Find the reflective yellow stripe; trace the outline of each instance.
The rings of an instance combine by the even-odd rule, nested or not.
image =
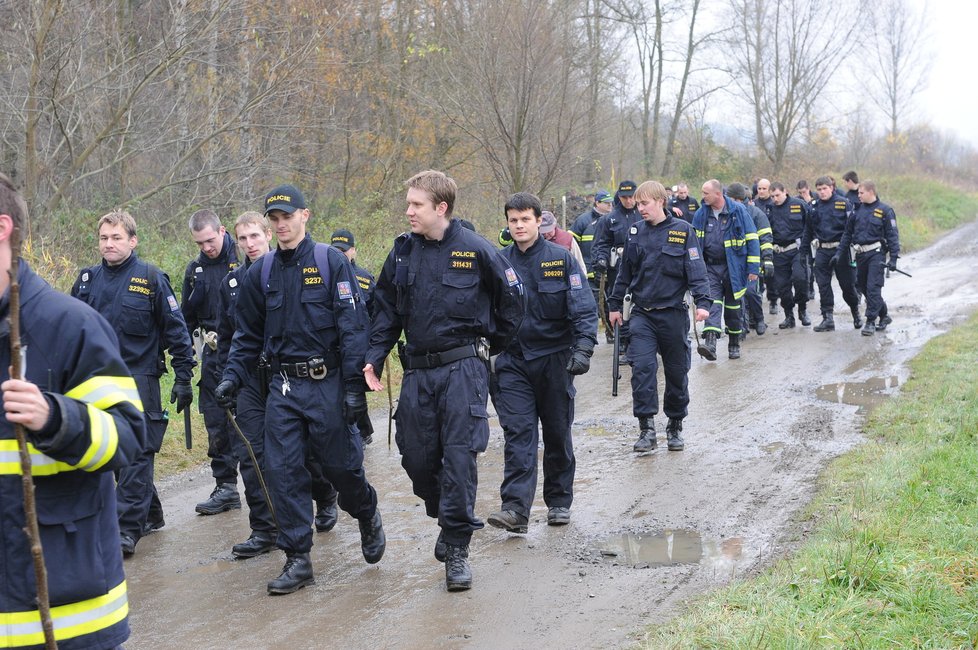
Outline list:
[[[91,444],[77,466],[86,471],[96,471],[111,459],[115,453],[118,445],[118,434],[114,419],[108,414],[89,404],[87,407],[90,426]]]
[[[702,239],[704,236],[704,231],[702,230],[697,229],[696,232],[698,238]]]
[[[741,309],[741,304],[737,303],[733,305],[729,305],[725,303],[724,304],[724,308],[730,310],[737,310]]]
[[[757,240],[758,238],[758,234],[756,233],[746,233],[745,235],[745,239],[748,240]]]
[[[747,263],[757,262],[755,263],[760,263],[760,257],[758,256],[752,256],[748,255],[746,259]]]
[[[729,240],[724,240],[724,244],[726,248],[737,246],[735,247],[740,247],[745,246],[746,240],[742,239],[733,239]]]
[[[757,230],[757,235],[759,236],[769,234],[773,234],[772,228],[768,227],[766,228],[762,228]]]
[[[579,239],[582,241],[593,241],[594,237],[593,233],[589,235],[585,234]]]
[[[773,250],[773,243],[769,242],[765,242],[760,244],[760,249],[763,250],[761,251],[770,249]]]
[[[28,452],[31,458],[31,475],[36,476],[47,476],[66,471],[71,471],[76,468],[63,462],[54,459],[37,450],[32,444],[28,443]],[[16,439],[5,439],[0,441],[0,475],[21,475],[21,470],[19,453]]]
[[[123,582],[103,596],[51,608],[55,639],[61,641],[97,632],[107,628],[123,620],[128,614],[127,584]],[[0,613],[0,647],[10,648],[44,644],[44,637],[39,611],[33,610],[24,612]]]
[[[746,291],[746,287],[734,293],[734,298],[738,300],[742,298]]]
[[[85,402],[92,405],[101,410],[105,410],[121,402],[126,401],[132,402],[142,413],[143,409],[134,379],[130,377],[97,376],[89,379],[65,393],[67,397]]]

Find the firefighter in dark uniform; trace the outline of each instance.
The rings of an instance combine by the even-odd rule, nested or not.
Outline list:
[[[597,224],[601,217],[609,213],[612,208],[613,196],[608,192],[600,189],[595,195],[593,207],[584,213],[580,214],[568,230],[577,241],[580,247],[581,253],[586,262],[590,263],[592,259],[592,252]],[[593,271],[589,270],[587,274],[588,280],[594,299],[597,305],[599,284]]]
[[[861,203],[848,221],[840,243],[840,249],[834,257],[836,267],[843,263],[842,253],[851,247],[856,253],[857,276],[856,283],[858,290],[866,297],[865,323],[862,329],[862,335],[871,336],[877,331],[883,331],[892,321],[881,293],[884,282],[884,266],[891,271],[896,271],[900,249],[899,236],[894,209],[878,200],[875,182],[865,181],[859,184],[858,192]]]
[[[502,510],[487,517],[488,524],[516,533],[525,533],[537,483],[537,461],[540,438],[539,419],[543,434],[543,499],[548,508],[547,523],[554,526],[569,524],[575,468],[572,434],[575,391],[572,378],[588,371],[596,340],[597,322],[596,305],[573,255],[539,235],[542,207],[538,198],[530,193],[517,193],[508,198],[504,210],[515,243],[502,251],[522,280],[527,299],[527,312],[518,332],[507,348],[495,358],[492,398],[505,436],[504,476],[500,491]]]
[[[625,296],[630,296],[632,332],[632,379],[633,414],[639,419],[640,435],[634,446],[635,452],[649,452],[657,447],[653,417],[660,410],[656,380],[657,364],[656,353],[662,358],[665,382],[663,409],[668,419],[666,431],[668,450],[683,450],[682,421],[686,417],[689,400],[687,382],[690,365],[689,315],[684,296],[689,290],[696,305],[696,321],[707,320],[712,301],[701,251],[692,225],[666,213],[667,194],[664,187],[656,181],[645,181],[635,193],[643,220],[633,226],[620,270],[610,300],[610,319],[613,325],[622,322]]]
[[[250,536],[247,540],[232,546],[232,555],[239,559],[255,557],[275,549],[277,528],[258,474],[264,467],[264,421],[268,382],[268,369],[261,365],[249,369],[248,377],[238,392],[234,411],[238,425],[252,450],[250,455],[244,441],[234,431],[231,437],[231,447],[239,466],[249,511]],[[245,212],[236,219],[234,234],[238,247],[244,255],[244,262],[223,278],[220,291],[220,317],[217,330],[218,353],[218,365],[222,372],[227,364],[228,355],[237,323],[236,312],[237,298],[245,276],[251,265],[270,250],[271,232],[263,215],[258,212]]]
[[[668,208],[672,215],[691,223],[693,215],[700,206],[696,199],[689,195],[688,185],[684,182],[677,184],[675,194],[668,202]]]
[[[477,483],[477,455],[486,449],[489,433],[487,408],[490,350],[494,355],[506,348],[519,327],[526,306],[519,277],[498,251],[484,238],[465,229],[451,216],[457,189],[454,181],[441,172],[428,170],[407,180],[407,211],[411,232],[398,236],[380,274],[374,296],[377,304],[364,371],[370,389],[382,390],[378,375],[385,359],[403,331],[407,340],[400,357],[404,373],[395,421],[397,445],[415,494],[424,500],[427,516],[438,519],[440,531],[435,547],[435,557],[446,564],[446,585],[449,592],[470,589],[473,579],[468,562],[468,547],[473,532],[484,527],[474,512]]]
[[[279,243],[276,251],[265,256],[245,273],[237,303],[237,328],[223,377],[214,394],[222,405],[232,406],[236,394],[264,353],[272,373],[265,413],[265,474],[279,526],[277,546],[287,554],[281,575],[267,584],[269,594],[288,594],[314,582],[311,558],[313,516],[310,474],[305,465],[310,453],[339,494],[339,506],[359,521],[363,559],[372,564],[382,559],[386,543],[375,491],[364,475],[362,441],[353,425],[367,408],[362,370],[367,340],[367,314],[349,262],[337,249],[315,242],[305,232],[310,213],[299,189],[285,184],[272,190],[265,198],[266,215],[272,223]]]
[[[195,511],[206,516],[241,507],[237,486],[237,463],[231,447],[231,439],[235,435],[224,409],[217,404],[213,392],[221,377],[217,352],[217,329],[220,318],[220,287],[224,277],[238,266],[236,247],[232,239],[213,211],[205,209],[196,212],[190,217],[189,226],[194,240],[200,249],[200,254],[187,265],[183,281],[181,309],[192,337],[198,337],[196,344],[201,366],[198,401],[198,409],[203,416],[208,435],[208,455],[216,485],[208,499],[196,505]]]
[[[853,206],[848,200],[836,193],[829,177],[823,176],[816,179],[816,198],[802,247],[813,245],[816,249],[814,268],[815,276],[818,284],[822,321],[812,329],[817,332],[833,331],[835,327],[833,312],[834,308],[834,293],[832,287],[833,270],[841,289],[844,300],[850,308],[855,328],[859,329],[862,325],[848,249],[840,249],[840,242],[848,220],[852,214]],[[840,264],[833,265],[833,260],[836,253],[840,253]]]
[[[85,302],[105,317],[116,332],[122,357],[134,377],[146,420],[148,445],[130,465],[120,470],[117,477],[117,498],[121,547],[125,556],[132,555],[141,536],[150,530],[162,527],[164,522],[162,510],[153,480],[155,455],[160,451],[167,426],[167,417],[161,402],[159,378],[165,371],[164,349],[170,351],[175,377],[170,399],[179,414],[192,403],[191,381],[195,364],[190,338],[167,276],[162,271],[138,258],[134,251],[137,244],[135,219],[127,212],[117,211],[105,215],[98,221],[99,249],[103,259],[101,264],[81,271],[71,291],[71,295]]]
[[[721,332],[721,316],[728,336],[728,358],[740,359],[740,342],[746,323],[743,316],[742,303],[749,285],[758,279],[760,260],[759,240],[753,220],[742,205],[724,195],[721,183],[714,178],[702,185],[703,203],[694,215],[692,224],[701,245],[701,253],[707,269],[707,276],[713,301],[708,318],[703,329],[704,337],[696,352],[708,360],[716,360],[716,342]]]
[[[22,260],[19,267],[21,343],[24,357],[23,380],[10,380],[9,277],[12,256],[11,237],[15,226],[23,230],[27,215],[26,205],[7,178],[0,174],[0,363],[0,384],[5,418],[0,418],[0,622],[0,648],[43,647],[45,641],[38,607],[30,544],[26,535],[22,475],[14,424],[24,426],[31,461],[40,538],[46,568],[54,638],[60,650],[105,649],[120,647],[129,637],[127,587],[120,548],[113,472],[129,466],[147,445],[145,423],[137,387],[121,357],[114,330],[94,309],[51,288]]]
[[[761,262],[761,277],[773,278],[774,271],[772,230],[765,211],[747,202],[748,194],[747,187],[739,182],[729,184],[727,196],[743,205],[753,222],[758,236]],[[767,326],[764,319],[763,301],[759,279],[753,281],[749,281],[743,302],[746,320],[745,333],[748,328],[753,328],[758,336],[762,335],[766,332]]]
[[[804,327],[812,324],[807,314],[808,286],[807,251],[801,247],[809,217],[809,206],[799,199],[787,195],[783,184],[776,182],[771,185],[772,202],[767,206],[767,215],[771,224],[774,246],[774,282],[786,319],[779,324],[780,330],[796,327],[793,309],[797,304],[799,319]]]
[[[599,282],[601,274],[607,274],[605,285],[606,302],[615,283],[618,271],[618,267],[631,226],[642,219],[635,206],[634,193],[637,185],[632,181],[621,181],[615,196],[612,211],[597,222],[589,269],[593,271]],[[620,328],[621,349],[623,353],[628,349],[628,326],[625,322]],[[609,342],[613,342],[613,333],[605,332]]]

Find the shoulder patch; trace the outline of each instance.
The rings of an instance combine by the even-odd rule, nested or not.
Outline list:
[[[172,312],[178,311],[179,307],[175,298],[173,295],[170,295],[166,298]]]
[[[569,276],[569,280],[570,286],[572,290],[576,290],[581,289],[583,285],[580,274],[574,273]]]
[[[340,299],[343,300],[353,301],[353,295],[352,288],[350,282],[346,281],[342,281],[337,283],[337,291]]]
[[[629,231],[629,234],[634,235],[636,235],[638,231],[637,227],[636,226],[632,226]]]
[[[229,279],[229,285],[232,289],[233,288],[237,287],[238,285],[237,279],[233,277]]]
[[[194,272],[195,273],[201,273],[203,272],[203,268],[201,266],[197,266]]]
[[[695,246],[688,249],[689,258],[692,260],[698,260],[700,257],[698,250]]]
[[[509,286],[514,286],[519,284],[519,279],[514,269],[510,267],[505,270],[505,276]]]
[[[89,281],[90,278],[90,274],[86,271],[81,275],[81,280],[85,282]]]

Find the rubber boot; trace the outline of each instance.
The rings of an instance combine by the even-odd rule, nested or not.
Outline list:
[[[731,335],[728,340],[728,359],[739,359],[741,355],[740,348],[740,340],[742,335]]]
[[[835,326],[832,312],[822,312],[823,320],[813,328],[815,332],[820,332],[835,331]]]
[[[791,312],[786,312],[785,319],[778,325],[779,329],[784,329],[795,328],[796,324],[794,316]]]
[[[468,560],[468,545],[464,545],[446,544],[446,559],[445,563],[446,573],[446,587],[449,592],[469,590],[472,585],[472,575]]]
[[[854,328],[858,330],[863,327],[863,321],[861,317],[860,312],[858,305],[850,309],[852,314]]]
[[[682,451],[684,448],[684,441],[681,434],[682,428],[682,419],[669,418],[666,429],[667,437],[667,446],[669,451]]]
[[[802,326],[811,326],[811,321],[808,316],[806,307],[802,306],[799,306],[799,319]]]
[[[703,338],[696,349],[699,355],[710,361],[716,361],[716,350],[717,332],[710,331],[703,334]]]
[[[640,453],[648,452],[656,449],[657,444],[653,418],[651,417],[639,417],[640,431],[640,435],[633,447],[633,451]]]
[[[863,327],[861,333],[864,336],[873,336],[876,331],[876,324],[872,321],[867,321]]]
[[[305,586],[310,585],[315,582],[309,553],[287,553],[287,559],[282,572],[279,577],[267,584],[268,593],[273,595],[292,593]]]

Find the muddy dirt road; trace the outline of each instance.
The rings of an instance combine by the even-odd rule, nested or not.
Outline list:
[[[388,544],[382,563],[368,567],[361,558],[357,523],[344,513],[334,531],[316,535],[312,555],[318,584],[289,596],[267,597],[265,583],[278,575],[285,557],[278,551],[252,560],[233,561],[229,548],[249,535],[245,510],[209,517],[194,515],[194,503],[207,497],[213,485],[205,468],[170,480],[161,486],[167,527],[139,542],[136,556],[127,561],[133,634],[128,648],[385,648],[616,648],[640,639],[644,624],[664,622],[680,610],[685,599],[755,570],[785,551],[804,529],[793,519],[812,495],[816,476],[829,460],[860,442],[858,406],[836,403],[843,400],[860,403],[883,398],[906,379],[905,363],[927,339],[948,328],[978,305],[978,290],[974,262],[978,248],[978,224],[974,222],[925,251],[900,259],[913,278],[894,275],[883,290],[894,322],[886,333],[869,339],[853,329],[844,303],[837,297],[837,332],[816,334],[810,327],[780,332],[776,326],[744,343],[742,360],[728,361],[721,341],[721,360],[710,364],[695,356],[689,382],[693,401],[685,425],[686,451],[635,456],[630,449],[636,435],[626,367],[619,397],[610,398],[610,345],[599,345],[591,372],[579,379],[575,438],[578,463],[572,524],[559,529],[545,526],[546,511],[538,495],[527,536],[513,536],[488,526],[474,537],[471,552],[475,588],[457,595],[445,592],[443,567],[431,556],[437,528],[412,493],[395,449],[385,446],[386,412],[373,413],[379,434],[366,452],[367,477],[379,491]],[[480,458],[479,517],[498,509],[503,445],[498,422],[494,421],[489,450]],[[659,415],[660,445],[665,424]]]

